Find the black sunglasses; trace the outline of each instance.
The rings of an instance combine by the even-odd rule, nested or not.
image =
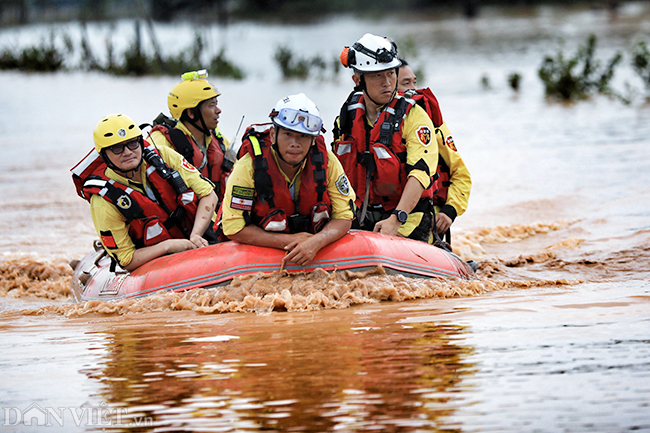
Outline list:
[[[126,146],[130,151],[135,151],[141,145],[142,139],[140,136],[132,140],[114,145],[108,148],[114,155],[118,155],[123,153]]]

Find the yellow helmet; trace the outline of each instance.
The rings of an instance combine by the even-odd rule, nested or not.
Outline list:
[[[175,85],[168,95],[168,107],[173,118],[178,120],[185,109],[195,107],[201,102],[221,95],[216,88],[206,80],[198,78],[196,79],[184,80]]]
[[[128,116],[121,114],[114,114],[105,117],[99,121],[95,128],[93,135],[96,150],[100,153],[104,149],[108,148],[116,144],[142,136],[142,132],[138,125]]]

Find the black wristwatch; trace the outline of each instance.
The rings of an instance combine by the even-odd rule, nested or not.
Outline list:
[[[407,221],[408,215],[408,213],[404,211],[395,209],[396,210],[393,210],[391,214],[394,215],[396,215],[398,220],[401,223],[399,224],[403,224]]]

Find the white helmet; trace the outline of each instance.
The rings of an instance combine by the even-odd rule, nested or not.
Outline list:
[[[270,114],[270,117],[275,125],[297,132],[313,136],[320,135],[322,128],[322,120],[318,109],[314,102],[309,99],[304,93],[294,95],[290,95],[279,100]]]
[[[340,58],[341,63],[346,67],[351,67],[355,70],[362,73],[377,72],[397,68],[402,64],[398,57],[397,46],[391,39],[366,33],[363,37],[358,40],[352,47],[345,47],[341,53]]]

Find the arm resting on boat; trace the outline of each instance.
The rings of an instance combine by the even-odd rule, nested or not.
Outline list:
[[[245,227],[236,234],[229,236],[231,240],[246,244],[274,248],[289,251],[287,256],[284,260],[296,263],[303,266],[309,262],[321,248],[341,238],[350,229],[351,221],[342,219],[334,219],[327,224],[322,231],[314,235],[304,232],[292,234],[269,232],[264,230],[258,226],[253,225],[249,225]]]
[[[288,245],[296,238],[302,238],[314,236],[306,232],[293,234],[266,231],[258,226],[250,224],[246,226],[238,232],[227,237],[232,240],[244,244],[280,249],[284,249]]]
[[[296,239],[284,248],[289,252],[282,261],[285,262],[293,262],[301,266],[306,266],[322,248],[336,241],[345,235],[349,230],[351,226],[351,221],[343,219],[335,219],[330,221],[321,231],[303,240]]]
[[[135,250],[131,262],[125,266],[125,270],[132,271],[151,260],[152,260],[161,256],[196,248],[198,247],[188,239],[169,239],[151,246],[140,248]]]

